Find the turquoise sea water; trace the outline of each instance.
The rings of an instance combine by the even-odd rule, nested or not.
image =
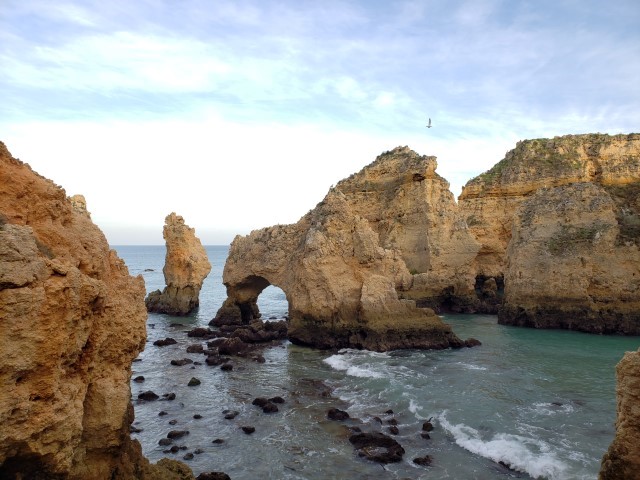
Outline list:
[[[350,350],[330,352],[298,347],[287,342],[264,351],[265,364],[236,358],[231,373],[205,365],[203,355],[186,353],[186,346],[196,342],[185,333],[196,326],[206,326],[226,297],[221,275],[228,250],[227,246],[206,247],[213,268],[202,289],[199,312],[186,318],[149,314],[147,347],[133,366],[134,376],[144,375],[145,383],[132,382],[137,434],[145,453],[153,462],[165,456],[180,459],[193,452],[193,460],[184,460],[197,474],[203,471],[224,471],[234,479],[274,478],[293,479],[492,479],[509,478],[596,479],[601,458],[613,438],[615,415],[615,366],[625,351],[638,350],[640,337],[611,337],[556,330],[536,330],[498,325],[495,315],[448,315],[443,317],[461,338],[474,337],[482,341],[482,346],[470,349],[435,351],[399,351],[384,353]],[[398,421],[399,434],[395,436],[406,451],[403,462],[383,466],[358,458],[348,440],[347,425],[388,433],[389,419]],[[143,275],[148,292],[163,287],[164,246],[115,247],[133,275]],[[269,286],[258,299],[263,318],[282,318],[287,312],[287,302],[281,290]],[[255,397],[277,395],[287,400],[278,413],[266,414],[250,403]],[[174,443],[186,447],[173,455],[157,443],[171,430],[189,430],[189,434]],[[136,402],[137,394],[148,389],[160,394],[176,392],[175,401]],[[326,419],[326,411],[334,406],[348,411],[352,418],[344,424]],[[420,436],[423,421],[430,418],[435,426],[428,441]],[[412,459],[429,454],[434,460],[430,467],[416,466]],[[203,365],[171,366],[170,359],[189,358]],[[179,343],[161,348],[152,345],[155,340],[169,336]],[[222,412],[225,408],[240,412],[234,420],[225,420]],[[239,428],[244,425],[254,426],[257,432],[248,436]],[[200,378],[199,387],[187,387],[190,377]]]

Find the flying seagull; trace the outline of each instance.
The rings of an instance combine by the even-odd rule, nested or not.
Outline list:
[[[431,117],[430,119],[429,117],[428,122],[427,128],[431,128],[432,127],[431,122]]]

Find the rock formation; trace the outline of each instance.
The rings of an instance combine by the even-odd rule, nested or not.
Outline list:
[[[0,374],[3,390],[0,400],[0,478],[139,479],[164,478],[169,479],[194,478],[187,467],[169,460],[151,466],[141,454],[140,444],[129,437],[129,426],[133,419],[129,382],[132,361],[144,347],[146,314],[144,306],[144,285],[141,277],[131,278],[125,265],[109,247],[103,234],[92,222],[82,198],[68,199],[63,189],[33,172],[29,166],[12,157],[0,141],[0,317],[2,321],[0,332]]]
[[[493,278],[504,286],[504,302],[499,313],[500,322],[517,325],[570,328],[594,332],[640,333],[640,252],[640,134],[614,136],[595,134],[522,141],[492,169],[467,183],[460,197],[459,205],[470,231],[482,245],[475,263],[476,278]]]
[[[640,403],[640,350],[633,352],[627,352],[617,366],[616,370],[617,376],[617,407],[616,436],[603,458],[599,476],[599,480],[635,480],[640,479],[640,411],[639,407]]]
[[[165,225],[163,231],[167,251],[163,270],[166,286],[163,291],[157,290],[149,294],[145,301],[148,311],[176,315],[187,315],[199,306],[199,294],[204,281],[211,269],[206,252],[200,241],[195,234],[195,230],[187,226],[181,216],[171,213],[165,219]]]
[[[259,317],[256,300],[261,291],[270,284],[281,287],[289,303],[289,337],[291,341],[323,348],[336,347],[354,347],[381,351],[399,348],[442,348],[464,345],[431,310],[418,308],[412,300],[399,298],[398,291],[407,292],[414,281],[405,262],[430,274],[431,266],[446,264],[435,250],[443,236],[453,235],[456,249],[471,258],[475,243],[465,234],[463,223],[453,224],[443,232],[422,231],[440,214],[428,201],[448,201],[442,187],[447,183],[435,175],[435,158],[419,156],[406,148],[400,148],[381,156],[358,174],[332,188],[323,201],[296,224],[262,229],[243,237],[235,237],[222,275],[229,296],[213,321],[216,325],[241,321],[245,323]],[[454,265],[462,278],[466,273],[465,259]],[[455,205],[449,192],[450,203]]]

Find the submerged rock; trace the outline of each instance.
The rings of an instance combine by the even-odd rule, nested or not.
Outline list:
[[[370,433],[358,433],[351,436],[349,440],[354,446],[358,452],[359,456],[381,463],[389,463],[400,462],[405,452],[401,445],[394,439],[380,432],[374,432]]]
[[[332,408],[328,410],[327,414],[327,418],[331,420],[342,421],[350,418],[348,412],[336,408]]]

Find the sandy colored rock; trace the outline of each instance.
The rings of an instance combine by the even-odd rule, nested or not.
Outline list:
[[[413,229],[409,239],[400,235],[411,223],[395,228],[385,215],[396,217],[398,213],[390,199],[433,174],[435,159],[419,157],[404,147],[377,159],[372,168],[381,172],[380,176],[359,173],[333,187],[323,201],[296,224],[262,229],[243,237],[236,237],[231,246],[223,275],[228,297],[212,323],[248,322],[259,316],[256,297],[269,285],[279,286],[284,292],[289,303],[289,337],[292,342],[324,348],[337,347],[364,348],[381,351],[399,348],[444,348],[463,344],[431,310],[417,308],[414,301],[399,298],[398,291],[410,290],[413,279],[405,263],[405,258],[416,262],[430,247],[427,238]],[[370,182],[361,202],[358,182]],[[414,193],[406,192],[404,196],[411,197]],[[380,241],[380,232],[384,233],[384,240]],[[413,205],[408,197],[404,202]],[[383,176],[386,164],[389,169]],[[403,163],[405,157],[411,161]]]
[[[196,236],[194,229],[185,224],[183,217],[171,212],[165,219],[165,225],[163,231],[167,251],[163,270],[166,286],[162,292],[156,290],[148,295],[145,301],[148,311],[176,315],[187,315],[199,306],[199,295],[203,282],[212,269],[205,250],[200,241]]]
[[[635,352],[626,352],[616,369],[617,381],[617,405],[616,436],[602,460],[600,473],[598,479],[603,480],[640,480],[640,350]]]
[[[63,189],[32,171],[29,166],[12,157],[0,141],[0,317],[2,321],[0,332],[0,373],[3,389],[0,399],[0,478],[67,478],[71,479],[192,478],[175,476],[163,467],[151,466],[141,454],[139,443],[129,438],[129,425],[133,418],[129,384],[132,361],[144,347],[146,314],[144,306],[144,285],[141,277],[131,278],[125,265],[109,247],[103,234],[91,221],[85,207],[67,198]]]

